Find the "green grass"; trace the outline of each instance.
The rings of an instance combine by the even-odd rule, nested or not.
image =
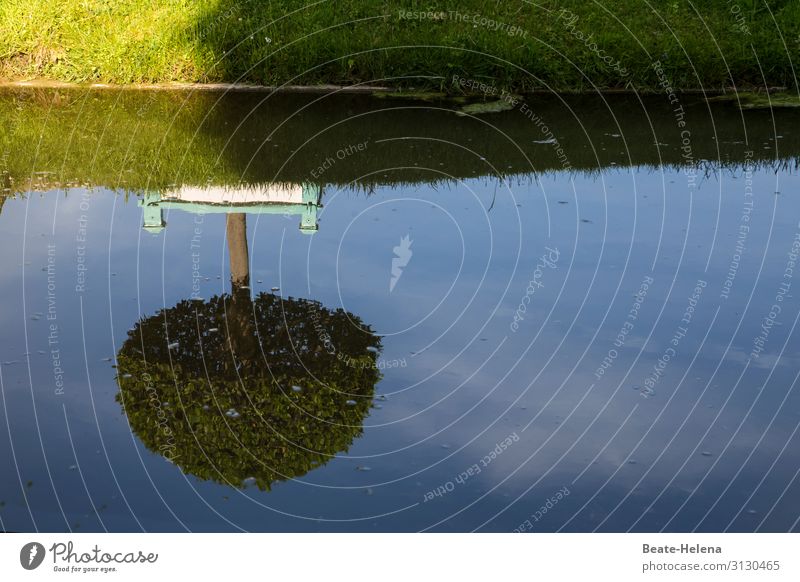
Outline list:
[[[0,5],[0,80],[47,79],[72,82],[139,83],[196,82],[242,82],[267,85],[296,84],[352,84],[370,82],[419,90],[460,91],[453,83],[454,74],[520,92],[546,88],[561,91],[579,91],[630,86],[657,91],[659,79],[651,65],[657,59],[673,88],[718,90],[727,87],[798,87],[792,63],[800,63],[800,3],[796,0],[701,0],[687,1],[643,0],[556,0],[487,2],[483,0],[433,1],[361,0],[283,1],[251,0],[1,0]],[[441,16],[421,19],[401,18],[401,11],[443,12]],[[595,49],[575,36],[590,35],[612,64],[601,61]],[[480,24],[480,18],[490,19],[503,29]]]

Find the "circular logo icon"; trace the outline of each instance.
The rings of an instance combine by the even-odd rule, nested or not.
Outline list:
[[[20,562],[23,568],[27,570],[33,570],[40,566],[45,557],[45,549],[43,545],[37,542],[30,542],[23,546],[20,552]]]

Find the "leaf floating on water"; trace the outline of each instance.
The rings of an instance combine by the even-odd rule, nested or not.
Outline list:
[[[512,110],[514,109],[514,105],[508,100],[503,99],[494,101],[469,104],[462,107],[455,113],[458,115],[476,115],[490,113],[495,113]]]

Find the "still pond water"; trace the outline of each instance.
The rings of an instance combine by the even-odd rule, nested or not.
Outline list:
[[[800,111],[740,110],[735,103],[682,97],[679,110],[664,97],[527,98],[502,112],[474,114],[457,101],[417,101],[365,95],[172,93],[20,90],[0,93],[0,262],[0,529],[8,531],[797,531],[800,517],[800,330],[800,177]]]

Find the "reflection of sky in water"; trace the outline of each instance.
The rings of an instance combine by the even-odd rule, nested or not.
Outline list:
[[[754,172],[754,204],[742,258],[727,300],[721,298],[742,223],[744,172],[701,178],[690,197],[683,173],[617,170],[593,177],[556,175],[504,185],[483,179],[433,189],[429,186],[378,189],[373,195],[326,189],[318,233],[309,238],[298,230],[298,216],[248,216],[252,288],[344,307],[384,335],[381,359],[387,363],[375,407],[347,455],[267,493],[236,490],[190,477],[144,448],[130,432],[117,402],[112,358],[135,321],[190,296],[192,289],[192,236],[200,228],[201,297],[227,290],[228,274],[224,216],[168,212],[166,229],[157,237],[141,230],[141,210],[133,200],[98,191],[81,210],[81,192],[38,194],[7,202],[2,211],[0,292],[7,302],[0,315],[4,415],[13,434],[13,451],[4,436],[0,448],[3,529],[213,530],[242,528],[249,530],[514,530],[565,486],[571,493],[532,525],[538,530],[692,530],[787,530],[798,516],[798,396],[793,386],[798,365],[794,326],[799,312],[793,282],[760,357],[747,361],[779,289],[800,218],[797,176],[763,170]],[[56,396],[48,343],[47,244],[55,244],[57,336],[65,384],[63,396]],[[516,332],[510,326],[546,246],[559,251],[554,267],[544,267]],[[79,215],[87,215],[86,291],[75,293]],[[389,291],[393,248],[409,235],[412,254],[393,291]],[[613,345],[646,276],[654,279],[622,346]],[[671,356],[649,399],[642,396],[645,380],[664,353]],[[707,282],[689,324],[681,321],[698,279]],[[512,433],[520,439],[483,466],[480,461]],[[594,375],[611,349],[618,350],[600,379]],[[426,493],[442,485],[452,490],[425,502]],[[455,478],[477,463],[481,470],[458,483]],[[681,325],[687,333],[671,343]]]

